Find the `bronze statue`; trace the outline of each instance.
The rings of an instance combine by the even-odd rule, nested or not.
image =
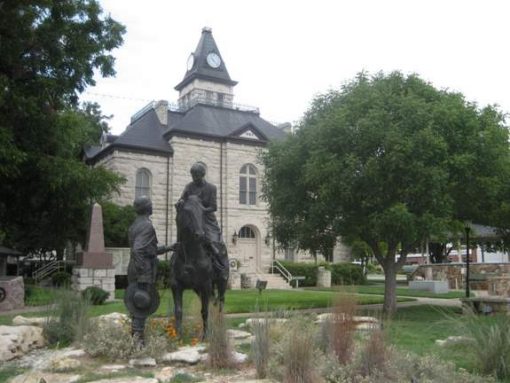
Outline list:
[[[223,309],[225,292],[229,275],[228,255],[215,214],[217,209],[216,196],[216,187],[204,180],[206,171],[204,165],[197,163],[191,167],[191,174],[193,181],[186,186],[179,201],[176,205],[177,214],[176,218],[178,243],[173,246],[178,251],[172,256],[170,281],[174,302],[174,314],[178,333],[182,336],[182,297],[184,289],[193,289],[201,299],[202,307],[201,311],[203,322],[203,338],[207,332],[207,320],[209,300],[216,288],[218,294],[219,310]]]
[[[140,346],[144,346],[144,331],[146,318],[157,310],[159,303],[159,296],[155,287],[158,261],[157,255],[162,254],[173,249],[169,246],[158,246],[158,243],[155,230],[149,217],[152,215],[152,202],[147,196],[135,198],[134,205],[137,217],[129,229],[128,236],[131,250],[130,259],[128,266],[128,287],[126,291],[124,299],[126,306],[132,317],[132,334],[136,341]]]

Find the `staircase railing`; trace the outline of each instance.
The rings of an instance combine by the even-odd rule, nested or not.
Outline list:
[[[34,270],[33,277],[36,282],[39,282],[54,273],[58,271],[64,270],[64,262],[62,261],[57,260],[53,260],[35,271]]]
[[[286,279],[289,284],[292,281],[293,277],[289,270],[280,262],[277,260],[273,260],[272,264],[271,265],[271,272],[275,274],[275,269]]]

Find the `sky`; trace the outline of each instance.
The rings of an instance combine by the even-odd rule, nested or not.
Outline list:
[[[399,70],[406,74],[415,73],[438,88],[462,92],[468,100],[481,105],[498,104],[503,112],[510,112],[510,3],[506,0],[312,0],[236,0],[194,0],[190,1],[150,0],[138,1],[116,0],[100,0],[103,10],[127,27],[123,45],[112,52],[116,59],[116,76],[104,79],[97,76],[95,87],[90,87],[81,97],[82,101],[94,101],[100,104],[104,114],[113,116],[109,123],[113,134],[121,134],[128,124],[131,116],[153,100],[177,101],[178,92],[173,89],[184,77],[188,55],[195,50],[204,26],[212,28],[213,35],[230,75],[238,84],[234,89],[234,102],[259,107],[262,118],[274,123],[297,122],[303,116],[315,96],[331,89],[338,89],[362,70],[372,74]]]

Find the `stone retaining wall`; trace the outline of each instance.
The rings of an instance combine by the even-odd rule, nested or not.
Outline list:
[[[465,282],[466,267],[465,263],[451,263],[447,264],[438,264],[420,265],[410,276],[410,281],[418,278],[447,281],[450,289],[463,289]],[[510,274],[510,263],[472,263],[470,266],[470,275],[476,274],[492,276],[495,274]],[[471,288],[477,290],[488,290],[489,288],[488,284],[489,276],[486,281],[480,280],[473,280],[469,283]]]

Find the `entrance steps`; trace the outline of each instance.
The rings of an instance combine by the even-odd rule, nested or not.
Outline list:
[[[289,284],[286,279],[283,278],[280,274],[262,273],[256,273],[254,277],[255,277],[255,280],[260,280],[267,281],[267,284],[266,289],[292,289],[292,288]]]

